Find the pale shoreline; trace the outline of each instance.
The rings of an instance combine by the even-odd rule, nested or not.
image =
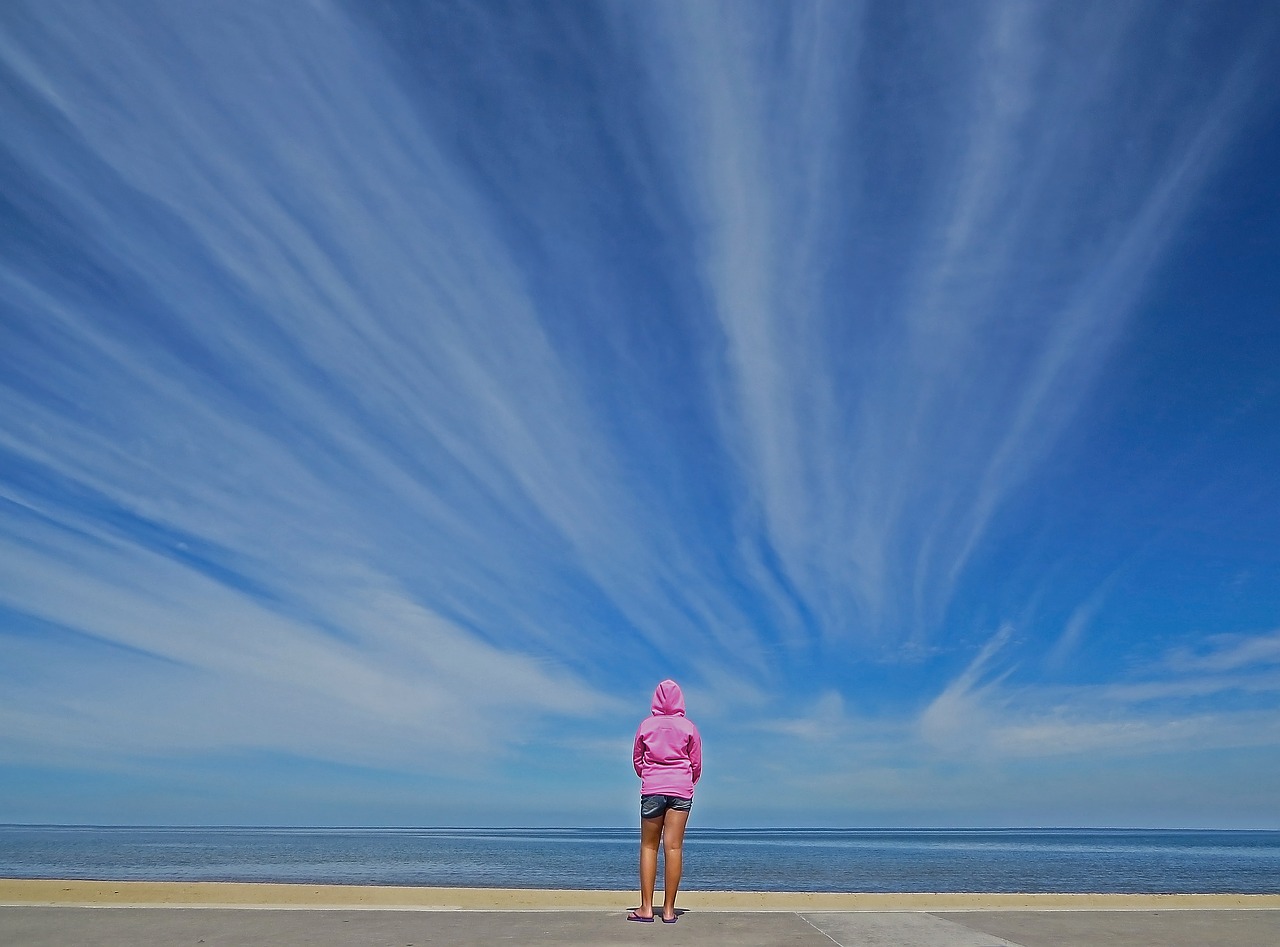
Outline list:
[[[0,879],[0,906],[175,907],[317,910],[323,909],[473,911],[622,911],[637,902],[635,891],[567,890],[201,882],[109,881]],[[711,912],[862,912],[1055,911],[1280,910],[1280,894],[1128,894],[882,893],[681,891],[679,904],[685,910]]]

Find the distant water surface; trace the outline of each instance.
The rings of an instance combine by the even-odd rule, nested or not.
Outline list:
[[[688,890],[932,892],[1280,893],[1280,831],[1026,830],[694,830],[686,837],[684,887]],[[0,826],[0,876],[28,878],[316,883],[534,888],[627,889],[635,886],[636,829],[314,828],[176,828],[27,826]]]

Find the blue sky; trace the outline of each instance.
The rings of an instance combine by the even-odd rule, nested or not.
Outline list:
[[[1280,139],[1280,11],[1268,3],[368,3],[5,3],[0,19],[0,822],[629,825],[636,805],[629,742],[657,680],[676,677],[707,743],[696,817],[703,825],[1115,825],[1280,827]]]

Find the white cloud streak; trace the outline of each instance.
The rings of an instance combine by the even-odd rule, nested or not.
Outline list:
[[[1207,638],[1199,649],[1177,648],[1167,656],[1166,662],[1170,670],[1184,672],[1231,672],[1280,664],[1280,630],[1258,634],[1213,635]]]

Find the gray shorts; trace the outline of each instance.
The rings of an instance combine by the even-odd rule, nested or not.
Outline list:
[[[640,802],[640,813],[642,819],[653,819],[664,815],[668,809],[679,811],[691,811],[692,800],[677,796],[661,794],[642,795]]]

